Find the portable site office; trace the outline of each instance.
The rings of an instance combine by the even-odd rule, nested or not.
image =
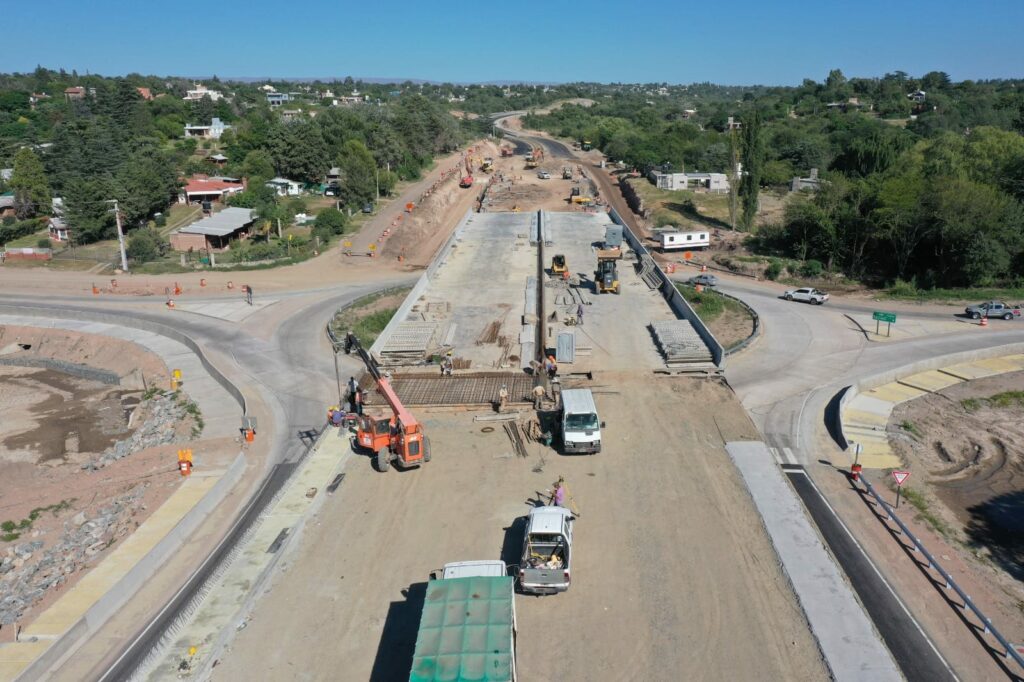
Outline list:
[[[514,584],[512,576],[495,577],[469,577],[428,581],[409,682],[516,682]]]
[[[685,232],[671,231],[667,231],[660,234],[661,242],[661,247],[663,251],[688,249],[702,249],[710,246],[709,232],[703,231],[689,231]]]

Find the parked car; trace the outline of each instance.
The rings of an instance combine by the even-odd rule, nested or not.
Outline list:
[[[785,299],[791,301],[795,300],[819,305],[829,300],[829,294],[814,288],[806,287],[787,291],[783,294]]]
[[[539,171],[536,176],[540,179],[550,179],[551,177],[550,173],[547,171]]]
[[[989,301],[973,306],[968,306],[965,310],[966,315],[974,319],[979,319],[983,316],[989,318],[1000,318],[1005,320],[1009,320],[1015,317],[1021,317],[1021,309],[1019,305],[1011,305],[1001,301]]]
[[[699,285],[709,287],[717,286],[718,282],[717,277],[711,274],[704,273],[691,278],[687,281],[691,285]]]
[[[337,197],[341,196],[341,187],[336,184],[329,184],[324,190],[324,196],[328,196]]]

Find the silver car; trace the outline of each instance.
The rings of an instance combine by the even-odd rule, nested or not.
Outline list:
[[[711,274],[704,273],[693,277],[688,280],[688,283],[692,285],[699,285],[709,287],[715,287],[718,283],[717,277]]]
[[[786,291],[783,296],[787,301],[798,301],[807,302],[813,304],[820,305],[829,300],[829,294],[825,292],[812,288],[805,287],[793,290]]]

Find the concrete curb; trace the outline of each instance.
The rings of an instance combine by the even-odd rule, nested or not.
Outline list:
[[[42,654],[20,673],[16,680],[33,680],[44,679],[61,666],[127,602],[195,531],[238,482],[247,466],[244,454],[240,452],[219,480],[203,497],[156,546],[137,563],[73,625]]]
[[[849,441],[846,436],[843,414],[848,403],[861,392],[889,383],[920,372],[937,369],[957,364],[1024,352],[1024,342],[1020,342],[986,348],[959,352],[926,359],[868,377],[852,385],[845,387],[838,403],[835,418],[836,442],[844,450],[849,449]]]
[[[161,323],[103,312],[83,309],[51,308],[27,305],[13,305],[0,303],[0,314],[21,315],[98,322],[124,327],[136,328],[170,338],[183,344],[197,356],[207,373],[233,397],[242,409],[243,415],[247,413],[246,399],[240,390],[221,373],[210,361],[197,343],[188,335]]]

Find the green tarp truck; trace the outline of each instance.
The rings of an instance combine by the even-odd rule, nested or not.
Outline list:
[[[509,575],[446,578],[428,582],[409,682],[516,682],[515,639],[514,579]]]

